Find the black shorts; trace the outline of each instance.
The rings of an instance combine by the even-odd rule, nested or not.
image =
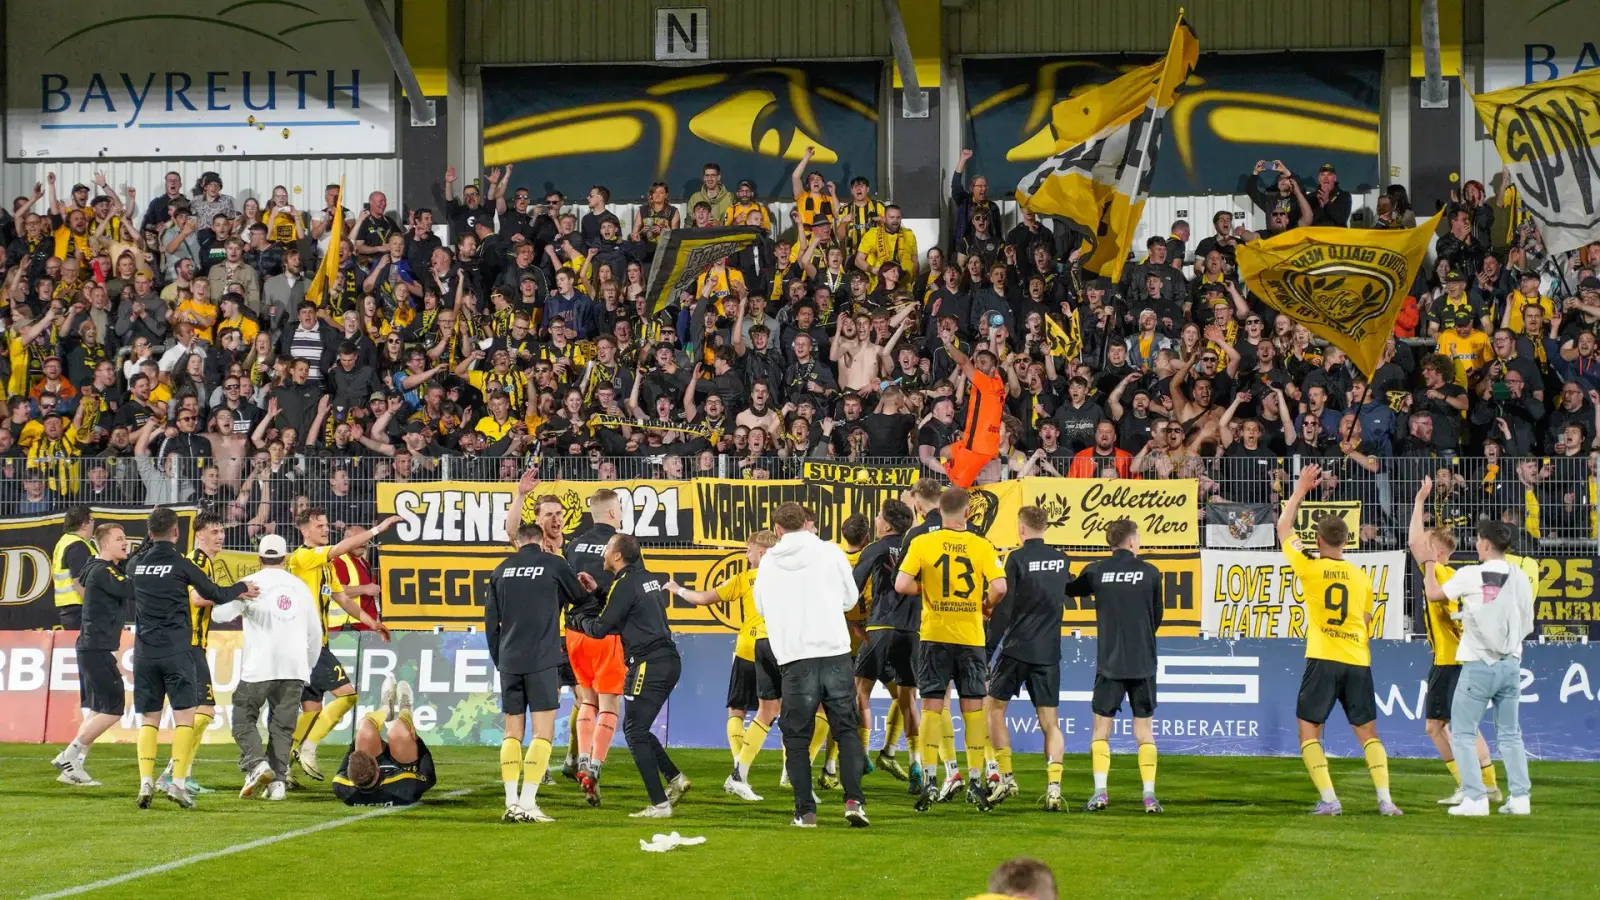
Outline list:
[[[521,715],[529,711],[539,712],[558,709],[561,685],[558,667],[552,667],[539,672],[522,674],[501,674],[502,711],[509,715]]]
[[[404,764],[396,762],[390,754],[387,742],[377,759],[380,775],[379,783],[371,788],[360,789],[350,784],[346,776],[350,752],[347,753],[333,784],[334,794],[349,806],[408,806],[415,803],[437,783],[432,754],[419,736],[416,740],[418,751],[418,760]]]
[[[867,640],[856,657],[854,671],[855,677],[868,679],[874,682],[914,688],[917,682],[914,658],[920,641],[917,633],[889,628],[884,628],[867,632]]]
[[[982,648],[938,642],[921,641],[917,648],[914,661],[918,692],[923,699],[944,699],[950,685],[953,681],[960,699],[982,699],[986,693],[987,669]]]
[[[575,688],[577,685],[577,681],[569,660],[564,656],[562,661],[557,668],[558,686],[562,687]]]
[[[1156,683],[1154,678],[1138,679],[1116,679],[1104,677],[1097,673],[1092,690],[1091,709],[1093,714],[1106,717],[1114,717],[1119,713],[1122,700],[1126,697],[1134,718],[1150,718],[1156,706]]]
[[[325,694],[336,691],[340,687],[350,685],[351,682],[342,664],[327,646],[323,646],[316,664],[311,671],[310,680],[302,692],[302,701],[321,703]]]
[[[61,630],[80,631],[82,624],[82,604],[73,604],[72,605],[57,607]]]
[[[165,700],[174,711],[195,708],[197,695],[191,654],[183,651],[169,656],[148,658],[136,651],[133,666],[135,712],[140,714],[161,713]]]
[[[1453,699],[1462,669],[1461,665],[1443,665],[1433,664],[1429,670],[1424,708],[1425,712],[1425,719],[1447,721],[1451,720],[1451,711]]]
[[[206,649],[192,646],[191,651],[195,673],[195,687],[198,706],[211,706],[215,705],[213,680]]]
[[[754,655],[755,678],[757,697],[761,700],[769,701],[782,699],[782,677],[779,665],[774,656],[768,639],[762,638],[756,641]]]
[[[1025,662],[1001,655],[996,660],[989,674],[988,685],[988,696],[1001,701],[1009,701],[1018,696],[1021,687],[1026,686],[1031,701],[1035,708],[1054,708],[1059,706],[1060,682],[1060,663],[1040,664]]]
[[[1324,724],[1336,702],[1342,707],[1349,725],[1357,727],[1373,722],[1377,717],[1375,689],[1370,666],[1359,666],[1336,661],[1312,658],[1307,660],[1299,691],[1296,712],[1297,718],[1318,725]]]
[[[728,686],[726,708],[736,710],[749,710],[758,706],[757,678],[755,662],[735,657],[730,670]]]
[[[80,681],[80,705],[94,713],[121,716],[125,711],[125,691],[121,674],[116,659],[116,651],[104,650],[78,650],[77,657]]]

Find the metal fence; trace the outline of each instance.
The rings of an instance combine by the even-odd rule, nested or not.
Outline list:
[[[322,506],[335,523],[370,524],[377,516],[377,485],[384,482],[472,481],[513,483],[527,466],[536,465],[545,480],[592,481],[647,479],[674,481],[694,478],[799,479],[807,460],[797,457],[744,457],[711,453],[622,457],[389,457],[365,452],[272,456],[264,452],[234,460],[170,457],[163,461],[122,456],[47,459],[0,458],[0,517],[36,515],[78,502],[105,507],[190,503],[229,521],[229,546],[251,547],[263,532],[295,536],[291,526],[298,508]],[[1551,555],[1593,555],[1600,532],[1600,506],[1593,459],[1585,455],[1512,459],[1453,457],[1356,457],[1335,452],[1334,457],[1192,456],[1147,458],[1124,463],[1130,476],[1148,479],[1197,478],[1202,516],[1209,500],[1277,506],[1290,492],[1301,467],[1316,461],[1324,472],[1310,500],[1360,502],[1363,548],[1403,548],[1409,515],[1423,477],[1434,479],[1434,490],[1425,508],[1426,522],[1467,530],[1480,516],[1496,517],[1520,526],[1528,549]],[[914,468],[935,477],[934,469],[911,457],[828,461],[872,468]],[[1030,473],[1047,476],[1070,469],[1069,456],[1047,457]],[[1023,468],[996,464],[990,473],[995,481],[1016,477]],[[1117,477],[1116,464],[1094,467],[1098,477]]]

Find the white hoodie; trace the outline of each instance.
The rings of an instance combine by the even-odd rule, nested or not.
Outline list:
[[[843,612],[855,606],[860,598],[845,551],[807,531],[786,533],[763,557],[754,584],[755,607],[765,620],[774,657],[781,666],[798,660],[849,655],[852,642]]]
[[[259,595],[254,599],[240,599],[216,606],[212,610],[213,621],[224,622],[244,617],[241,681],[251,683],[279,680],[307,682],[322,649],[322,626],[316,606],[306,584],[280,566],[265,567],[244,579],[258,587]]]
[[[1534,630],[1534,605],[1533,586],[1520,567],[1499,559],[1460,568],[1441,588],[1448,598],[1461,601],[1461,610],[1457,615],[1463,627],[1456,657],[1458,662],[1478,661],[1491,663],[1510,658],[1520,658],[1524,639]]]

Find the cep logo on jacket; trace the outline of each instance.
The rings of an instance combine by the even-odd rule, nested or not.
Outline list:
[[[536,579],[542,575],[545,571],[545,567],[540,566],[536,567],[523,567],[509,568],[502,570],[503,576],[511,578],[519,578],[523,577]]]
[[[1027,566],[1027,571],[1031,573],[1042,572],[1059,572],[1064,570],[1066,564],[1064,560],[1056,560],[1030,561]]]
[[[135,565],[133,574],[141,576],[162,577],[169,576],[173,570],[173,566],[169,565]]]
[[[1143,581],[1144,571],[1125,571],[1123,572],[1102,572],[1099,579],[1101,583],[1110,583],[1137,584]]]

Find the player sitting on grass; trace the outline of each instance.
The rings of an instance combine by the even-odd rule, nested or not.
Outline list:
[[[430,750],[417,734],[412,718],[413,691],[409,683],[387,677],[383,684],[379,708],[368,714],[358,722],[351,748],[346,754],[333,781],[333,791],[347,806],[408,806],[417,802],[436,782],[434,763]]]

